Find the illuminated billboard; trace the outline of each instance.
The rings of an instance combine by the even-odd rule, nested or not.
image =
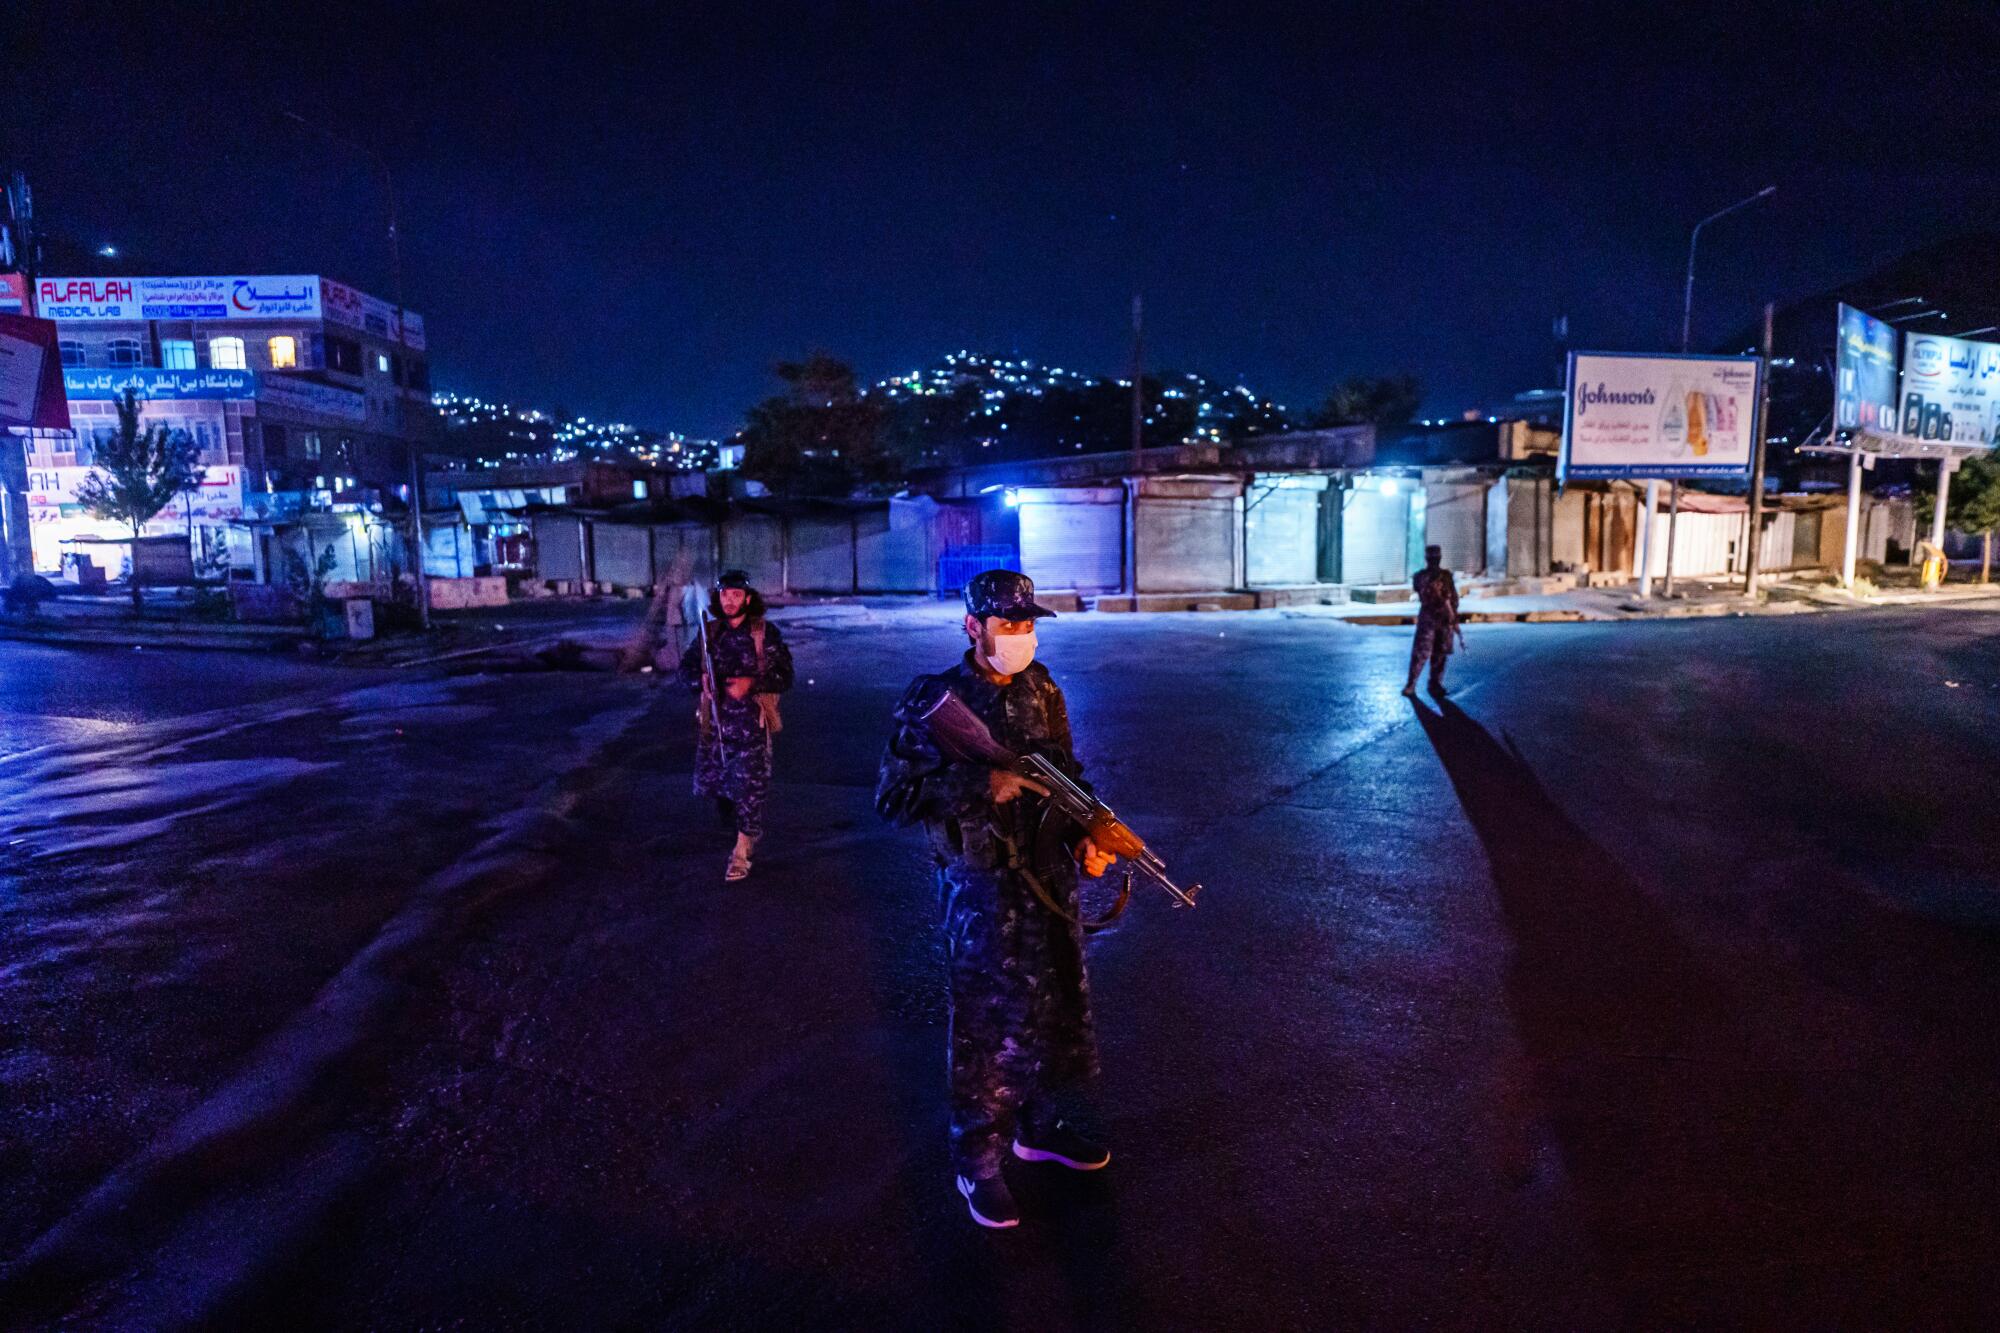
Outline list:
[[[1747,476],[1750,470],[1763,364],[1759,358],[1617,353],[1572,353],[1570,359],[1559,474],[1566,478],[1674,478]]]

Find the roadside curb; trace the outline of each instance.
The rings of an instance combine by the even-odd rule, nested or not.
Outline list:
[[[303,631],[287,629],[265,630],[217,627],[211,630],[183,629],[166,632],[112,628],[53,627],[49,629],[17,623],[0,623],[0,639],[47,644],[53,646],[175,649],[267,653],[284,651],[310,639]]]

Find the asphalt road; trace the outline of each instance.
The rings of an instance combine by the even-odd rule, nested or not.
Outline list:
[[[801,683],[789,702],[769,837],[749,885],[719,882],[728,840],[687,794],[692,707],[675,691],[587,674],[461,676],[275,697],[234,712],[138,722],[0,760],[0,1263],[0,1313],[32,1324],[338,1327],[1977,1327],[2000,1315],[1997,1095],[2000,1091],[2000,850],[1984,786],[2000,759],[2000,615],[1968,609],[1675,623],[1473,627],[1452,705],[1414,707],[1396,695],[1407,632],[1272,615],[1062,619],[1042,636],[1097,784],[1178,870],[1211,886],[1195,913],[1146,899],[1092,947],[1113,1168],[1088,1179],[1032,1167],[1014,1177],[1029,1221],[1011,1234],[973,1228],[951,1186],[943,1133],[943,999],[918,838],[877,822],[869,798],[885,714],[908,675],[956,656],[948,617],[795,628]]]

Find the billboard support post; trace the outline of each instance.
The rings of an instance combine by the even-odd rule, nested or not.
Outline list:
[[[1930,541],[1942,553],[1944,544],[1946,525],[1946,514],[1951,474],[1956,469],[1957,459],[1948,457],[1939,459],[1939,472]]]
[[[1639,566],[1638,595],[1641,599],[1650,598],[1652,584],[1651,561],[1653,534],[1653,521],[1657,512],[1658,496],[1658,480],[1648,478],[1645,485],[1639,534],[1637,561]]]
[[[1848,513],[1844,544],[1842,575],[1843,586],[1851,591],[1855,581],[1859,533],[1861,519],[1862,475],[1863,468],[1861,455],[1858,450],[1850,455],[1848,486]]]
[[[1665,554],[1665,564],[1663,596],[1671,600],[1675,594],[1675,573],[1674,566],[1677,524],[1679,507],[1679,480],[1675,479],[1670,482],[1670,492],[1668,526]]]
[[[1745,595],[1753,597],[1757,595],[1767,447],[1766,441],[1770,387],[1769,363],[1773,354],[1775,302],[1767,302],[1764,312],[1762,347],[1763,364],[1752,443],[1753,458],[1749,502],[1749,529],[1746,535],[1746,554]]]

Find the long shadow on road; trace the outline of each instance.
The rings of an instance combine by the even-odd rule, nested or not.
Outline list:
[[[1924,1261],[1962,1247],[1938,1215],[1869,1163],[1871,1142],[1894,1133],[1871,1121],[1879,1107],[1826,1094],[1818,1071],[1805,1069],[1751,1001],[1744,980],[1705,960],[1620,860],[1564,812],[1511,741],[1498,741],[1461,708],[1415,709],[1489,858],[1500,911],[1515,950],[1506,988],[1537,1102],[1553,1131],[1602,1267],[1633,1324],[1819,1327],[1961,1321],[1977,1301],[1970,1267],[1953,1276]]]

